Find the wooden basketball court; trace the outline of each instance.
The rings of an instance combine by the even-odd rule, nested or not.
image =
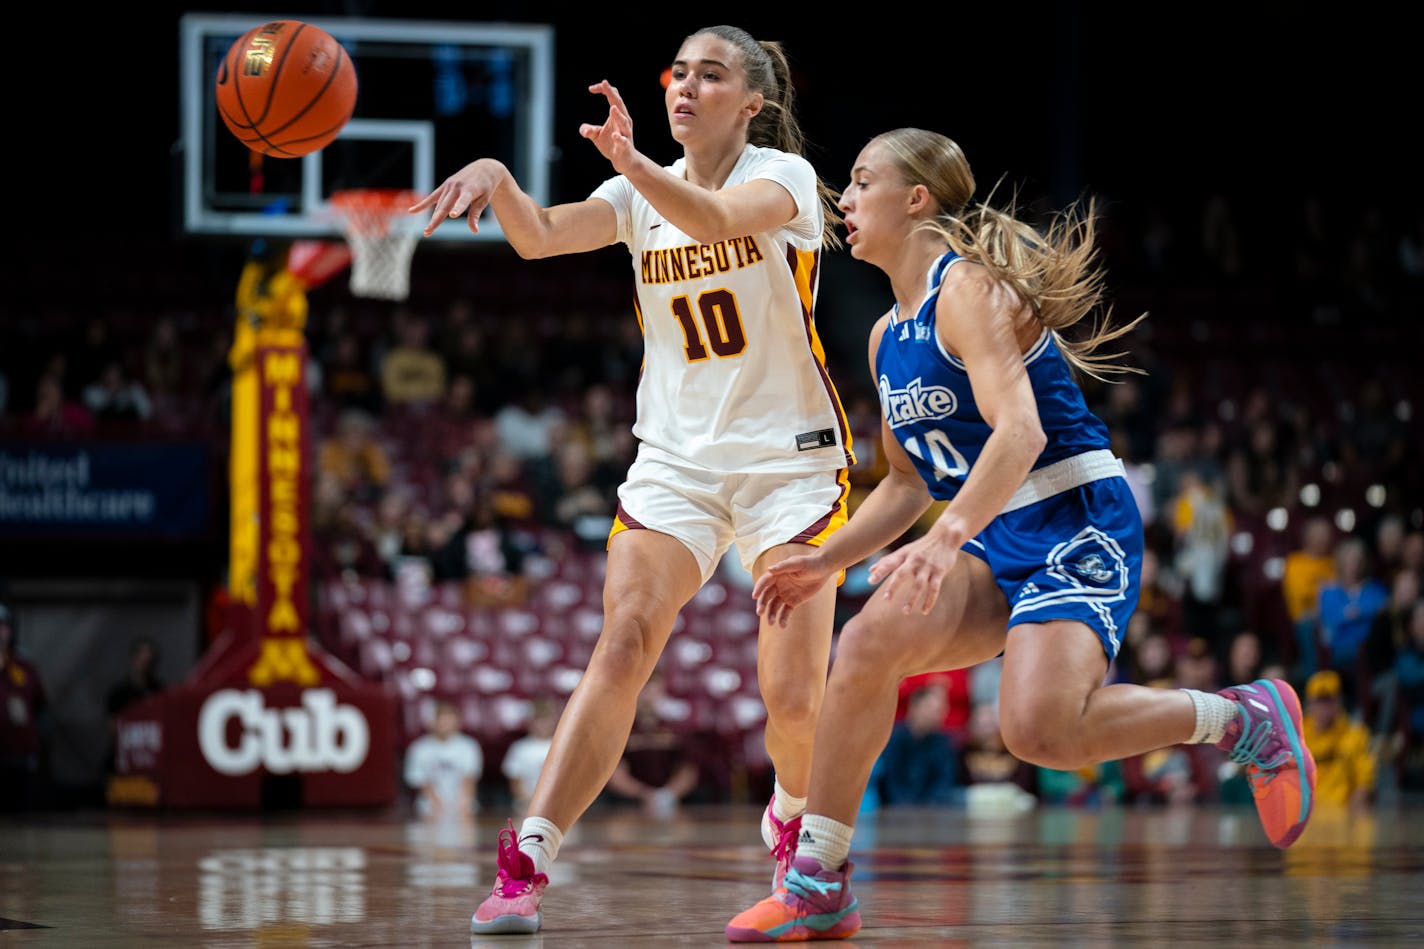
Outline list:
[[[232,815],[50,814],[0,818],[0,946],[7,947],[473,947],[720,947],[727,918],[767,892],[771,865],[758,840],[755,808],[691,809],[660,823],[623,811],[591,811],[566,841],[545,900],[546,928],[536,936],[470,937],[468,918],[493,881],[495,840],[505,815],[484,813],[468,826],[418,823],[401,812]],[[863,818],[857,833],[854,882],[866,925],[846,946],[1318,946],[1424,946],[1424,811],[1416,803],[1358,815],[1318,810],[1303,839],[1284,853],[1266,844],[1252,809],[1042,809],[1013,817],[975,816],[961,810],[887,810]]]

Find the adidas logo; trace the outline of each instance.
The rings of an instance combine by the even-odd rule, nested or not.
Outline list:
[[[815,844],[815,839],[809,830],[803,828],[802,832],[798,839],[798,844]]]

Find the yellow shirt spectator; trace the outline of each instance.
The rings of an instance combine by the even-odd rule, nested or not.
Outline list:
[[[1305,526],[1301,547],[1286,556],[1281,583],[1282,592],[1291,622],[1298,623],[1306,616],[1316,612],[1320,587],[1336,578],[1336,566],[1333,548],[1333,531],[1329,522],[1320,518],[1312,518]]]
[[[1376,762],[1370,746],[1370,735],[1367,728],[1344,711],[1341,698],[1341,679],[1334,670],[1323,670],[1312,675],[1307,684],[1307,713],[1303,722],[1303,737],[1315,760],[1317,769],[1316,802],[1325,805],[1361,805],[1368,802],[1375,786]]]
[[[1296,551],[1289,554],[1285,561],[1282,579],[1282,590],[1289,616],[1293,622],[1299,622],[1305,615],[1315,612],[1321,586],[1335,579],[1335,564],[1333,556],[1316,556],[1304,551]]]

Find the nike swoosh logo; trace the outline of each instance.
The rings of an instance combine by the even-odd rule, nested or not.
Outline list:
[[[520,838],[520,842],[527,840],[531,840],[542,843],[546,840],[542,835],[536,834],[530,834]]]
[[[652,230],[657,228],[660,227],[662,222],[660,222],[650,226],[649,230]]]

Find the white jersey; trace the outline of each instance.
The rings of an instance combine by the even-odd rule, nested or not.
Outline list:
[[[823,217],[814,168],[803,157],[748,143],[723,186],[728,187],[764,177],[783,185],[796,201],[796,218],[778,230],[702,245],[665,220],[621,174],[604,182],[590,196],[608,201],[617,213],[618,237],[631,251],[644,353],[633,432],[640,442],[640,452],[666,461],[721,472],[801,472],[844,468],[855,464],[844,407],[825,367],[825,353],[813,320],[818,289]],[[683,158],[666,169],[677,177],[684,177]]]

